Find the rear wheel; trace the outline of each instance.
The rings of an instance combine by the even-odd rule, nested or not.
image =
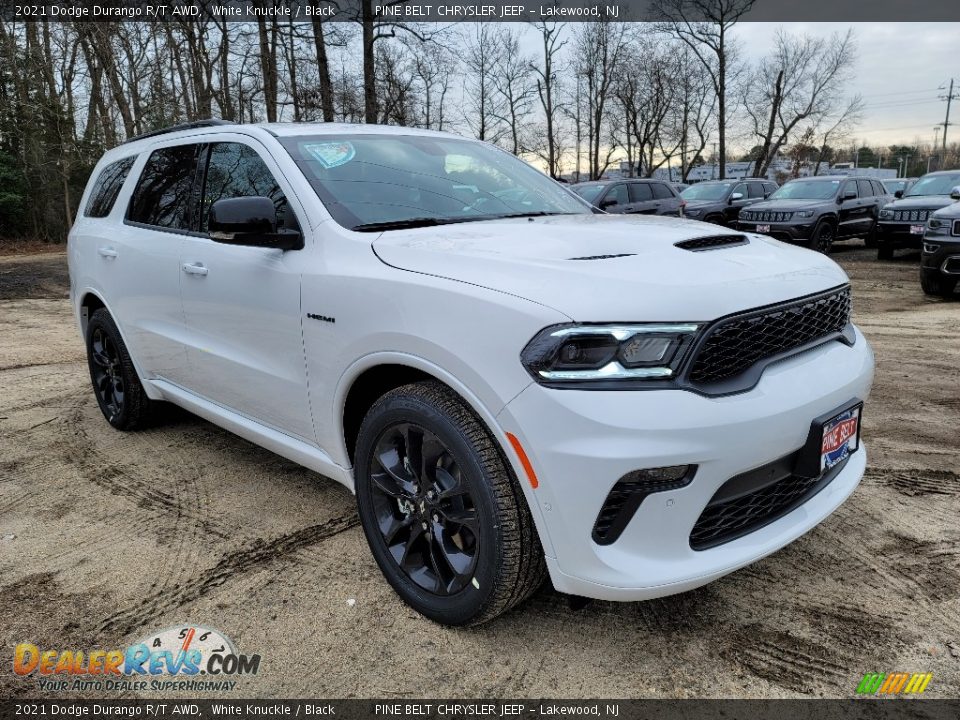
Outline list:
[[[835,237],[835,229],[833,225],[830,221],[822,220],[815,226],[808,244],[809,248],[825,254],[829,254]]]
[[[371,408],[361,426],[356,449],[356,488],[360,519],[372,553],[389,583],[405,602],[430,619],[447,625],[468,625],[486,622],[526,599],[545,578],[545,559],[522,492],[492,437],[464,402],[444,385],[432,381],[403,386],[386,394]]]
[[[105,308],[100,308],[89,318],[86,332],[88,363],[94,392],[103,415],[112,426],[120,430],[134,430],[146,426],[154,418],[158,404],[146,396],[121,335],[112,317]]]
[[[924,293],[930,296],[948,297],[952,295],[957,285],[958,280],[944,278],[942,274],[936,271],[930,272],[921,269],[920,277],[921,287]]]

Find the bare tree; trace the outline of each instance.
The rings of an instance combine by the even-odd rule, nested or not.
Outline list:
[[[501,122],[503,102],[503,96],[496,91],[495,73],[497,66],[503,62],[505,52],[504,33],[497,27],[491,24],[482,23],[474,25],[474,34],[470,37],[463,60],[465,74],[464,120],[471,131],[479,140],[496,142],[504,135],[505,129]]]
[[[556,179],[560,175],[560,157],[559,122],[561,112],[558,63],[560,54],[567,41],[560,39],[560,26],[556,23],[542,21],[534,24],[540,35],[543,50],[542,65],[532,64],[531,68],[535,75],[537,92],[544,115],[545,129],[543,140],[534,151],[545,163],[548,174]]]
[[[774,49],[769,57],[763,59],[744,85],[744,112],[751,119],[753,135],[759,140],[759,149],[754,164],[755,174],[761,176],[766,174],[771,163],[792,132],[803,123],[815,125],[835,107],[843,84],[855,60],[855,47],[852,31],[826,39],[807,36],[794,37],[780,30],[776,36]]]
[[[727,93],[735,54],[730,37],[730,30],[753,6],[756,0],[653,0],[652,5],[656,13],[663,21],[661,29],[682,41],[689,47],[708,73],[717,97],[719,167],[720,179],[725,178],[728,101]]]
[[[609,125],[605,122],[607,103],[616,77],[628,69],[621,66],[621,60],[625,52],[625,29],[622,23],[601,22],[580,25],[576,37],[575,51],[578,60],[577,73],[582,78],[587,111],[588,171],[591,179],[599,179],[609,166],[612,156],[616,149],[609,132]],[[601,158],[601,146],[604,139],[608,140],[605,150],[605,157]]]
[[[504,31],[501,39],[502,45],[502,52],[494,67],[493,84],[501,99],[499,119],[506,125],[513,154],[518,155],[526,150],[522,129],[531,113],[534,94],[531,69],[532,59],[522,55],[518,35],[511,31]]]

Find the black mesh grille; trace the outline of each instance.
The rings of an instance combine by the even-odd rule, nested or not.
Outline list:
[[[956,236],[960,236],[960,220],[954,220],[952,228],[952,235]]]
[[[793,212],[779,211],[741,211],[741,219],[757,222],[784,222],[789,220],[793,217]]]
[[[818,477],[808,478],[791,475],[777,482],[746,495],[725,502],[708,505],[695,524],[690,536],[690,545],[695,550],[703,550],[743,536],[775,520],[803,502],[819,490],[818,486],[824,478]]]
[[[900,222],[925,222],[932,211],[928,209],[926,210],[900,210],[894,211],[894,215],[893,220]]]
[[[838,290],[767,309],[723,320],[707,331],[706,338],[698,347],[689,374],[690,381],[700,384],[716,383],[741,374],[761,360],[807,345],[812,342],[842,332],[849,322],[851,302],[849,286]]]
[[[694,252],[741,245],[748,244],[748,239],[742,235],[724,235],[720,236],[715,236],[696,238],[676,243],[676,247]]]
[[[592,535],[595,542],[602,545],[608,545],[617,540],[645,498],[651,494],[675,489],[686,486],[691,482],[695,468],[689,468],[683,478],[659,480],[652,480],[641,471],[634,471],[621,478],[610,491],[595,521]]]

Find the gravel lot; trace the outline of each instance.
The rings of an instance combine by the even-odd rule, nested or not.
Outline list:
[[[34,681],[13,677],[10,660],[14,643],[25,640],[50,648],[115,648],[169,626],[195,622],[221,629],[245,652],[263,654],[259,675],[242,679],[236,697],[780,697],[803,696],[850,697],[865,671],[934,672],[927,696],[960,697],[960,302],[928,300],[919,290],[916,255],[881,264],[857,243],[849,243],[834,254],[853,278],[856,320],[875,346],[878,362],[875,390],[865,410],[865,436],[871,462],[864,483],[841,509],[805,537],[771,557],[697,591],[642,604],[595,603],[573,612],[564,597],[546,588],[525,606],[478,630],[447,630],[418,617],[395,597],[369,555],[347,490],[197,418],[176,412],[160,427],[134,434],[115,433],[101,417],[90,389],[83,350],[67,301],[65,256],[0,257],[0,656],[0,697],[39,695]]]

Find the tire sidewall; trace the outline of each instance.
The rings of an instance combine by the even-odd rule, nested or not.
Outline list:
[[[428,618],[449,625],[466,625],[480,614],[494,595],[502,551],[498,504],[487,471],[472,445],[454,420],[424,400],[408,395],[392,395],[379,401],[365,419],[359,434],[355,457],[356,493],[361,524],[374,557],[385,577],[402,599]],[[396,563],[382,538],[373,509],[372,484],[369,477],[374,451],[383,433],[391,426],[400,423],[414,423],[435,434],[448,448],[458,464],[475,503],[480,531],[478,555],[474,576],[479,588],[470,583],[452,596],[439,596],[425,590],[410,579]]]
[[[815,227],[811,235],[810,245],[810,249],[825,254],[829,254],[833,243],[836,239],[836,231],[832,222],[828,220],[820,220]],[[830,241],[825,248],[821,248],[820,241],[820,236],[824,229],[829,227],[831,234]]]

